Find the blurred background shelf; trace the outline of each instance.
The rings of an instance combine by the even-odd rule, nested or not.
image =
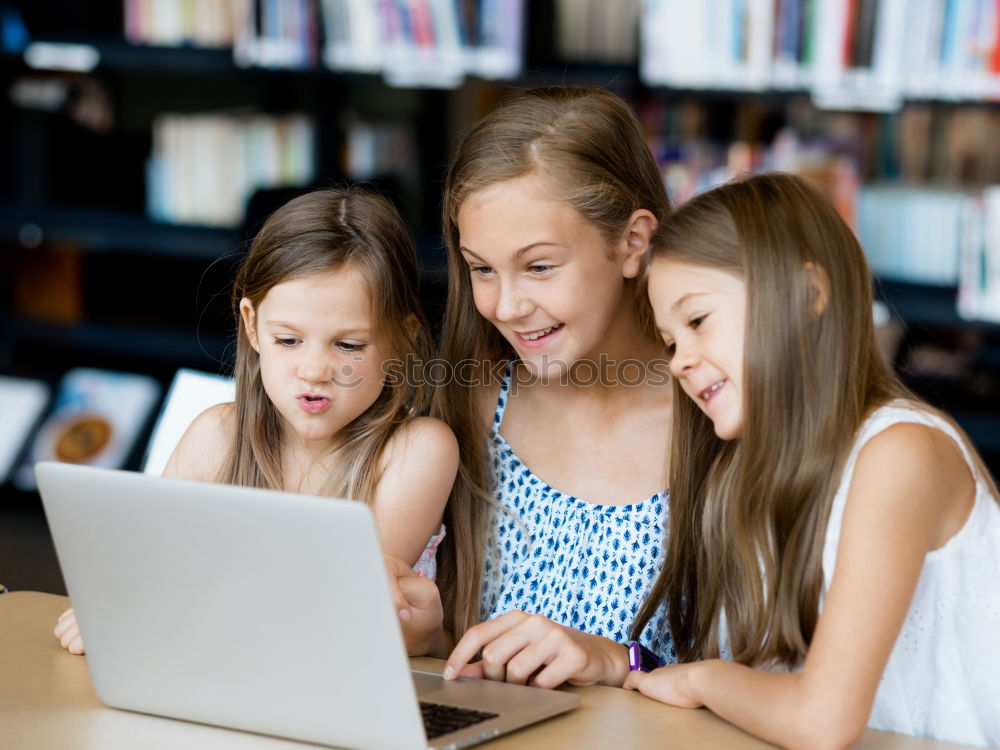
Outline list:
[[[882,278],[876,283],[876,296],[887,304],[892,312],[909,326],[949,326],[994,333],[1000,336],[1000,321],[968,319],[960,316],[956,308],[957,286],[925,284]]]
[[[6,242],[15,242],[30,248],[45,242],[70,243],[90,251],[122,251],[207,260],[218,258],[241,249],[238,231],[208,227],[187,226],[153,221],[142,215],[103,210],[64,209],[45,207],[36,209],[10,206],[0,206],[0,239]]]
[[[79,48],[87,48],[96,53],[95,69],[145,71],[205,75],[230,75],[246,72],[234,62],[231,51],[227,49],[213,49],[190,46],[176,46],[134,45],[118,37],[108,36],[104,37],[66,34],[47,34],[44,38],[32,40],[37,43],[47,44],[70,45]],[[4,51],[3,57],[6,62],[13,65],[26,64],[23,52]]]
[[[158,365],[172,374],[178,359],[198,365],[199,369],[212,371],[225,368],[231,358],[232,340],[212,333],[192,336],[189,330],[158,329],[147,325],[129,325],[125,322],[104,323],[63,324],[8,318],[3,321],[7,342],[15,347],[32,346],[50,350],[56,361],[90,364],[94,361],[105,363],[114,358],[133,369]]]

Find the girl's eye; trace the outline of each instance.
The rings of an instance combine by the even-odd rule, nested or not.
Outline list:
[[[697,329],[704,321],[707,317],[707,315],[700,315],[693,318],[689,321],[689,326],[693,329]]]
[[[542,264],[533,264],[528,266],[528,270],[535,274],[543,274],[551,270],[553,267],[552,265]]]
[[[493,272],[493,268],[488,266],[474,265],[470,265],[470,272],[477,275],[482,276],[488,276]]]
[[[336,347],[342,351],[349,352],[360,352],[365,350],[367,344],[342,341],[336,343]]]
[[[674,356],[676,350],[676,346],[674,342],[669,343],[665,344],[665,352],[668,358],[670,358]]]
[[[274,343],[280,346],[284,347],[289,348],[293,346],[299,342],[296,338],[288,337],[274,337]]]

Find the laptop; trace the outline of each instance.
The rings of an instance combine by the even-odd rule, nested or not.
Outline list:
[[[356,502],[148,476],[143,474],[43,461],[36,466],[38,484],[67,588],[78,619],[97,696],[109,706],[293,739],[352,748],[463,748],[566,711],[579,704],[576,694],[465,678],[447,682],[437,675],[410,671],[370,508]]]

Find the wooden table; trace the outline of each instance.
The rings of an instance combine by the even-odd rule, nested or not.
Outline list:
[[[32,592],[17,592],[0,595],[0,747],[11,750],[48,750],[54,748],[77,750],[237,749],[314,748],[318,746],[109,708],[99,702],[91,683],[86,659],[64,651],[51,632],[58,615],[69,605],[65,597]],[[488,743],[490,750],[521,748],[691,748],[735,749],[770,747],[706,711],[670,708],[630,691],[596,686],[566,689],[580,694],[582,701],[578,709]],[[942,750],[961,746],[868,730],[857,747],[869,750]],[[415,668],[441,672],[442,660],[415,657],[411,662]]]

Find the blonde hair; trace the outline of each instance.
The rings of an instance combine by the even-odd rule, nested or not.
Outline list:
[[[376,331],[386,346],[386,356],[408,364],[425,359],[429,348],[427,329],[419,304],[417,286],[418,272],[412,241],[400,216],[389,200],[356,187],[314,191],[290,200],[270,216],[253,242],[234,282],[232,301],[238,323],[236,359],[235,427],[231,455],[218,480],[223,483],[274,489],[282,488],[281,455],[282,420],[263,387],[258,354],[251,345],[239,310],[240,300],[246,297],[256,309],[274,285],[324,272],[350,268],[359,272],[368,285]],[[370,504],[379,478],[379,461],[391,436],[411,415],[421,413],[429,404],[429,392],[410,372],[400,372],[398,377],[386,380],[376,402],[335,436],[336,468],[323,490],[323,494],[353,498]]]
[[[632,627],[637,634],[665,601],[675,646],[682,661],[718,657],[722,613],[734,660],[748,665],[797,665],[803,659],[817,623],[823,580],[822,555],[828,517],[843,467],[861,424],[874,409],[897,398],[917,400],[900,382],[877,350],[872,315],[872,282],[865,256],[856,238],[828,200],[804,179],[776,172],[736,181],[702,194],[672,213],[653,238],[652,259],[665,258],[726,271],[744,280],[747,288],[742,435],[729,443],[716,438],[711,421],[674,381],[674,410],[670,464],[670,517],[664,568]],[[815,313],[815,269],[822,269],[828,280],[828,299],[822,313]]]
[[[475,309],[467,265],[460,252],[458,214],[467,197],[489,185],[531,174],[543,175],[557,198],[567,201],[601,232],[610,246],[622,237],[633,211],[647,208],[659,222],[670,207],[663,182],[635,115],[621,98],[601,89],[585,87],[547,87],[516,92],[470,128],[454,154],[448,171],[443,206],[443,229],[449,257],[449,290],[442,333],[442,354],[448,362],[473,359],[481,364],[481,374],[490,380],[514,354],[502,335]],[[478,621],[488,513],[492,499],[486,476],[486,439],[471,387],[453,380],[436,392],[432,411],[453,428],[462,450],[459,476],[447,509],[448,536],[441,551],[438,580],[443,592],[447,624],[457,636]],[[657,336],[643,291],[634,278],[624,281],[637,323],[653,341]]]

